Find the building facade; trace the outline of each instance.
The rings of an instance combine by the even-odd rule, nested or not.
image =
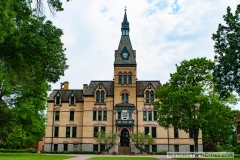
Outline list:
[[[121,28],[122,34],[118,48],[115,52],[114,69],[114,79],[107,81],[91,81],[89,85],[84,84],[82,89],[69,89],[69,82],[60,83],[60,89],[53,90],[48,100],[47,117],[44,151],[61,151],[66,150],[71,151],[75,150],[90,151],[99,151],[104,150],[104,146],[97,143],[95,139],[97,131],[111,131],[119,135],[118,144],[112,147],[111,152],[120,153],[121,147],[129,148],[130,152],[134,152],[138,153],[139,151],[128,137],[133,133],[139,131],[149,134],[154,138],[155,142],[152,146],[145,145],[145,149],[150,151],[178,151],[185,152],[194,151],[194,141],[192,135],[176,128],[165,129],[158,125],[156,114],[157,112],[153,110],[154,94],[155,90],[161,88],[161,81],[145,81],[137,80],[137,73],[136,52],[132,47],[129,35],[130,30],[126,12],[125,13]],[[202,151],[202,135],[200,132],[199,139],[199,151]]]

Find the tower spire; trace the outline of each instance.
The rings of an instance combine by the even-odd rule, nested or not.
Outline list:
[[[129,25],[129,21],[128,23],[127,17],[126,10],[127,12],[127,8],[125,5],[124,9],[125,7],[124,11],[125,11],[123,20],[121,29],[123,37],[124,36],[128,36],[129,34],[129,29],[130,31]]]

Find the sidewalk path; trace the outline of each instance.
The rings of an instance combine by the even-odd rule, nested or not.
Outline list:
[[[143,156],[139,155],[140,156],[136,155],[97,155],[85,154],[81,154],[79,155],[74,155],[72,156],[76,156],[78,157],[67,159],[70,160],[86,160],[92,157],[114,157],[112,156],[116,157],[114,156],[125,157],[142,157],[146,156],[148,157],[152,157],[163,160],[174,160],[170,158],[167,158],[167,155],[141,155]]]

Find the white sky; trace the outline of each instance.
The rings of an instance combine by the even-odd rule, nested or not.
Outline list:
[[[68,60],[69,69],[65,71],[65,75],[56,83],[52,85],[52,89],[60,89],[60,82],[69,81],[69,85],[70,89],[82,89],[84,84],[89,84],[91,80],[113,80],[114,51],[117,50],[121,35],[121,24],[124,14],[124,6],[127,6],[127,15],[130,26],[130,37],[133,48],[136,52],[137,68],[137,76],[138,80],[159,80],[163,84],[169,80],[170,74],[176,72],[175,64],[180,64],[181,61],[199,57],[206,57],[213,60],[214,54],[214,43],[211,37],[216,31],[219,23],[224,23],[222,16],[226,14],[227,5],[231,7],[233,12],[235,12],[239,0],[80,0],[73,0],[69,2],[63,1],[64,11],[56,13],[56,17],[52,17],[48,14],[48,19],[50,19],[56,27],[63,29],[64,34],[62,41],[67,49],[65,53]],[[238,105],[235,109],[240,109],[240,105]],[[48,9],[46,5],[46,12]]]

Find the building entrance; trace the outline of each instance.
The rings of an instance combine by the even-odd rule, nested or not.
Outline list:
[[[129,133],[127,129],[123,129],[121,132],[120,143],[122,147],[129,147],[129,141],[130,143],[129,138]]]

